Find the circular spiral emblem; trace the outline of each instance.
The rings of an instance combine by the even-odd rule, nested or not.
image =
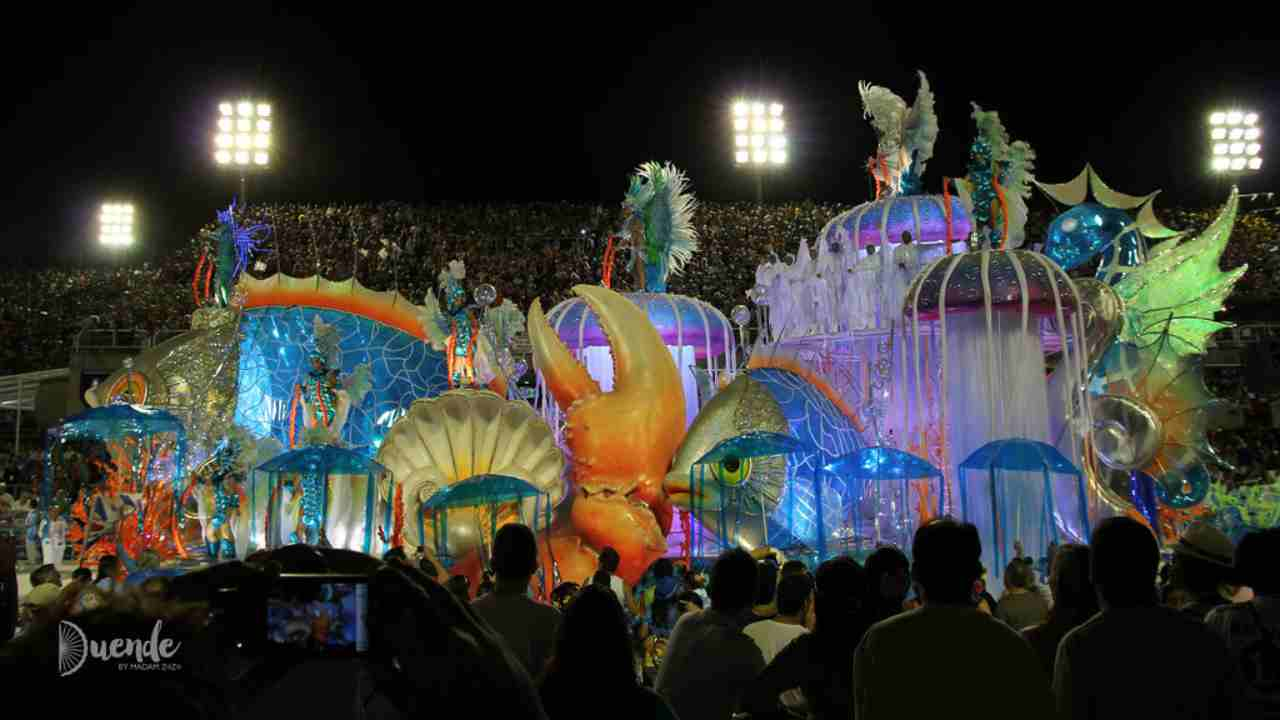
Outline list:
[[[65,677],[74,673],[82,667],[88,656],[87,639],[82,630],[75,624],[69,621],[60,621],[58,635],[58,656],[60,676]]]

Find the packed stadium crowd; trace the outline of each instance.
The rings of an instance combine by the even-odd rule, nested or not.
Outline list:
[[[620,221],[618,208],[582,203],[426,206],[387,202],[347,205],[279,203],[247,207],[240,215],[241,224],[265,223],[272,229],[247,271],[259,277],[281,272],[302,277],[318,274],[337,281],[356,276],[363,285],[378,290],[395,289],[419,303],[450,259],[465,260],[470,284],[488,282],[522,308],[539,296],[549,305],[566,297],[574,284],[600,282],[606,239]],[[208,225],[193,235],[191,241],[164,254],[163,260],[124,267],[1,268],[0,277],[0,375],[65,366],[76,332],[85,327],[130,329],[146,333],[187,328],[194,305],[190,285],[200,255],[209,248]],[[754,284],[754,269],[774,252],[784,259],[804,239],[814,239],[825,223],[847,207],[806,201],[770,204],[703,202],[694,216],[702,249],[670,285],[671,291],[700,298],[728,313]],[[1269,281],[1280,268],[1280,224],[1269,214],[1245,214],[1240,216],[1221,266],[1251,265],[1230,301],[1230,310],[1244,315],[1280,296],[1280,287]],[[1170,227],[1199,231],[1212,221],[1215,211],[1174,209],[1161,213]],[[1045,207],[1033,211],[1031,246],[1038,244],[1034,229],[1046,227],[1053,209]],[[625,253],[616,254],[614,272],[619,283],[629,282]]]
[[[515,205],[425,206],[391,203],[336,206],[281,203],[247,208],[240,219],[241,224],[265,223],[272,229],[247,272],[260,277],[280,272],[303,277],[318,274],[337,281],[356,276],[363,285],[378,290],[396,289],[418,303],[436,282],[437,273],[455,258],[466,261],[469,284],[492,283],[502,296],[525,308],[536,296],[551,304],[567,297],[573,284],[600,282],[606,239],[619,223],[618,209],[587,204],[539,203]],[[186,245],[168,254],[162,262],[112,268],[0,269],[0,298],[3,302],[0,374],[65,366],[75,333],[87,326],[139,329],[148,335],[158,330],[187,328],[194,303],[189,286],[201,253],[209,248],[207,225]],[[752,287],[755,267],[773,251],[783,256],[803,238],[812,238],[843,207],[802,202],[760,206],[747,203],[703,203],[695,216],[703,249],[671,284],[671,291],[701,298],[726,311],[745,300],[745,291]],[[619,252],[614,275],[625,283],[631,276],[621,268],[627,257]]]

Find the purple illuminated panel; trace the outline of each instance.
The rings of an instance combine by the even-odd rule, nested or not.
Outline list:
[[[714,307],[694,298],[671,294],[632,292],[624,295],[645,311],[667,346],[693,346],[697,360],[704,360],[709,356],[722,356],[735,345],[734,330],[729,320]],[[575,297],[557,304],[548,314],[548,321],[571,352],[588,347],[608,346],[608,341],[593,312],[583,299]]]
[[[837,216],[825,226],[819,236],[828,244],[845,238],[856,241],[859,248],[872,244],[881,245],[882,237],[895,244],[901,242],[902,232],[910,232],[917,243],[924,244],[944,243],[948,235],[944,198],[937,195],[916,195],[912,196],[895,196],[863,204]],[[972,224],[966,210],[958,197],[951,196],[951,223],[950,236],[953,242],[963,240],[971,232]]]

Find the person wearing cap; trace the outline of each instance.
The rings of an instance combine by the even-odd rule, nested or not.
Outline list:
[[[1229,538],[1219,529],[1202,521],[1187,528],[1174,547],[1170,573],[1170,589],[1183,596],[1176,609],[1203,622],[1208,613],[1216,607],[1230,602],[1235,593],[1233,563],[1234,546]]]
[[[1218,607],[1209,613],[1205,620],[1206,625],[1222,638],[1241,668],[1254,700],[1267,710],[1267,717],[1280,717],[1280,575],[1276,558],[1280,556],[1280,527],[1247,533],[1237,546],[1234,558],[1240,580],[1251,588],[1254,597],[1251,601]]]
[[[23,626],[28,626],[33,623],[43,622],[50,616],[56,602],[61,594],[61,587],[53,583],[43,583],[33,588],[22,601],[22,608],[26,621]]]

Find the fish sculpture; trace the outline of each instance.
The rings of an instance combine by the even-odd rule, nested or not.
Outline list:
[[[663,486],[673,505],[692,511],[710,533],[750,547],[813,548],[820,546],[819,527],[826,535],[840,526],[849,509],[850,494],[835,477],[825,472],[814,474],[832,459],[865,447],[860,417],[820,375],[795,356],[756,349],[746,372],[738,376],[703,407],[676,453]],[[756,458],[728,458],[703,471],[694,465],[721,442],[750,433],[782,433],[797,439],[812,451]],[[719,507],[731,505],[722,495],[731,494],[743,499],[743,516],[719,512]]]

